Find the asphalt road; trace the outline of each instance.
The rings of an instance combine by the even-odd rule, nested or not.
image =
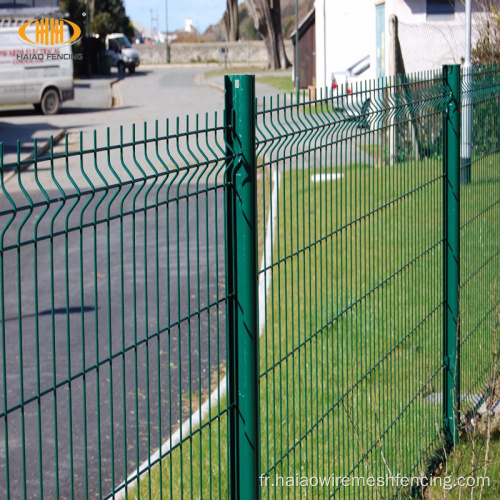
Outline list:
[[[22,471],[26,470],[28,496],[38,496],[41,474],[46,498],[55,498],[57,485],[62,498],[68,498],[72,488],[76,499],[106,495],[155,450],[199,404],[200,388],[203,396],[209,393],[208,375],[217,377],[218,366],[225,358],[223,221],[222,190],[205,193],[196,199],[188,198],[142,212],[143,200],[134,204],[135,189],[109,210],[113,218],[120,212],[129,214],[105,223],[107,206],[94,217],[98,201],[85,195],[75,208],[75,214],[82,214],[83,231],[71,230],[80,224],[69,216],[68,205],[55,202],[42,219],[40,212],[23,226],[24,217],[17,217],[7,231],[4,244],[11,247],[3,253],[5,356],[6,377],[0,385],[6,396],[6,408],[13,409],[8,417],[10,492],[13,498],[21,498],[24,487]],[[54,233],[63,232],[67,221],[70,232],[16,250],[16,243],[28,243],[34,235],[49,234],[53,222]],[[0,461],[5,465],[5,421],[1,420]],[[22,412],[15,406],[21,401],[28,402]],[[167,198],[167,190],[159,189],[159,197]],[[5,492],[5,477],[2,473],[0,487]],[[52,199],[57,199],[58,192],[49,192]]]
[[[119,140],[121,126],[125,136],[130,137],[133,123],[139,137],[143,132],[145,123],[149,132],[154,130],[156,120],[161,130],[168,118],[170,127],[175,128],[178,116],[180,128],[185,127],[189,116],[189,126],[195,126],[197,113],[199,123],[203,124],[207,118],[213,124],[217,112],[217,119],[221,124],[224,105],[223,84],[223,76],[201,78],[209,68],[185,66],[140,67],[133,76],[128,74],[117,82],[119,75],[114,71],[110,77],[99,77],[88,80],[78,80],[75,84],[75,100],[65,102],[59,114],[55,116],[44,116],[36,113],[31,105],[15,107],[0,107],[0,140],[4,145],[4,164],[16,160],[17,140],[21,142],[21,157],[25,157],[33,152],[33,139],[44,140],[60,131],[69,133],[73,149],[79,145],[79,139],[74,137],[82,130],[84,134],[84,145],[93,142],[93,131],[101,139],[105,139],[108,126],[112,140]],[[276,90],[264,84],[256,83],[256,96],[261,100],[262,96],[276,95]]]
[[[107,495],[175,430],[178,424],[192,412],[215,384],[225,359],[224,246],[223,193],[221,176],[206,174],[220,163],[207,148],[208,168],[187,168],[181,175],[165,174],[161,161],[170,169],[185,154],[183,168],[205,159],[200,149],[189,152],[196,140],[181,142],[170,155],[165,140],[142,149],[127,147],[113,152],[108,158],[105,153],[40,165],[35,173],[32,166],[7,182],[4,187],[17,207],[25,207],[12,218],[11,203],[4,194],[0,200],[0,227],[4,228],[0,266],[2,345],[0,351],[0,393],[4,395],[0,408],[0,497],[9,491],[12,498],[27,497],[95,498]],[[140,138],[146,121],[148,138],[153,133],[156,119],[163,125],[168,117],[173,131],[177,126],[176,115],[191,117],[188,124],[184,118],[178,127],[191,130],[197,111],[222,111],[223,94],[213,87],[194,83],[200,68],[158,68],[141,70],[118,83],[117,106],[109,110],[109,79],[79,83],[77,100],[56,117],[42,117],[27,109],[0,111],[1,130],[37,131],[64,128],[69,132],[69,151],[79,147],[79,130],[83,131],[84,148],[93,142],[94,133],[100,145],[107,143],[107,126],[111,143],[132,138],[132,123],[139,123],[136,138]],[[116,177],[132,182],[117,186]],[[216,143],[215,133],[207,142]]]
[[[106,128],[110,128],[112,137],[119,137],[120,125],[128,132],[134,122],[142,134],[144,121],[152,128],[156,119],[163,123],[167,117],[174,121],[179,115],[185,123],[185,116],[208,112],[212,115],[214,111],[223,109],[223,93],[208,85],[195,83],[195,78],[208,69],[199,67],[165,67],[149,68],[138,68],[134,75],[127,75],[114,85],[114,92],[111,91],[111,83],[118,81],[118,74],[114,73],[109,77],[100,77],[87,80],[79,80],[75,82],[75,100],[65,102],[59,114],[54,116],[44,116],[35,112],[32,105],[13,107],[0,107],[0,142],[4,142],[4,163],[16,160],[16,141],[21,140],[23,157],[33,151],[33,139],[45,139],[61,130],[71,133],[83,132],[91,136],[95,129],[98,136],[106,135]],[[116,105],[112,106],[112,94]]]

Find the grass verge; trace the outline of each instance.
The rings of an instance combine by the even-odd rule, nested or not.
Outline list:
[[[295,86],[290,74],[282,76],[274,76],[270,75],[268,76],[259,76],[256,78],[257,82],[263,83],[273,87],[279,91],[283,93],[289,93],[295,91]]]
[[[444,463],[440,465],[433,480],[434,484],[425,490],[423,497],[426,500],[473,498],[492,500],[500,498],[500,414],[496,408],[500,397],[500,390],[498,348],[498,334],[500,322],[500,305],[498,301],[494,302],[495,317],[493,336],[494,340],[491,351],[490,393],[476,415],[468,421],[460,436],[460,441]]]
[[[205,77],[218,76],[228,75],[243,74],[251,74],[260,73],[266,70],[262,67],[256,66],[242,66],[240,67],[236,67],[211,70],[204,73]]]
[[[383,477],[400,473],[409,477],[423,474],[428,456],[441,445],[442,406],[428,397],[442,392],[443,242],[442,192],[443,188],[442,159],[438,157],[377,168],[361,165],[342,165],[342,154],[331,150],[312,158],[298,157],[297,163],[273,161],[282,168],[282,182],[278,204],[278,227],[273,254],[273,278],[267,303],[265,332],[260,342],[260,375],[261,472],[270,476],[270,484],[262,490],[262,498],[311,496],[318,499],[338,492],[354,499],[375,496],[390,497],[396,493],[391,486],[361,487],[341,492],[342,486],[273,485],[275,477]],[[491,296],[500,268],[497,252],[500,215],[498,201],[498,159],[495,155],[478,164],[472,183],[462,195],[463,310],[463,392],[483,393],[489,382],[491,348],[494,344]],[[161,472],[158,466],[140,482],[140,495],[156,497],[166,493],[172,498],[209,496],[227,498],[228,488],[227,408],[223,400],[218,418],[209,421],[163,460]],[[343,174],[337,180],[317,183],[312,176],[321,173]],[[260,211],[260,241],[268,207],[262,197]],[[262,194],[271,189],[264,184]]]
[[[465,498],[472,499],[497,500],[500,496],[500,419],[497,415],[493,417],[487,416],[478,421],[477,417],[473,422],[477,425],[469,426],[469,430],[463,440],[454,450],[434,480],[435,485],[427,489],[424,494],[424,500],[457,499]]]

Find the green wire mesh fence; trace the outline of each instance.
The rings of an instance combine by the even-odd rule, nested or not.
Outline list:
[[[155,130],[122,127],[116,134],[68,137],[45,157],[5,164],[0,149],[0,308],[1,324],[0,491],[6,497],[285,498],[390,498],[419,492],[422,478],[430,474],[457,437],[461,423],[483,405],[497,376],[495,319],[498,315],[500,256],[500,167],[499,152],[500,70],[496,67],[479,67],[460,77],[458,65],[434,72],[369,82],[349,91],[254,101],[252,76],[226,77],[226,115],[156,125]],[[407,486],[393,479],[398,475],[419,480]]]
[[[430,73],[402,83],[401,79],[355,88],[351,94],[299,104],[275,101],[263,108],[260,145],[261,169],[268,172],[280,186],[275,212],[276,232],[270,267],[272,272],[260,358],[262,457],[261,468],[267,488],[262,489],[264,499],[279,496],[288,480],[291,495],[324,498],[343,493],[344,486],[331,478],[364,477],[420,472],[425,452],[440,444],[435,423],[441,425],[442,413],[427,398],[433,391],[442,391],[443,365],[441,330],[444,304],[443,279],[443,159],[432,146],[422,152],[421,142],[439,141],[443,131],[443,109],[446,104],[440,73]],[[378,486],[352,489],[352,498],[389,497],[398,488]],[[328,486],[316,485],[315,476],[329,480]]]
[[[479,405],[483,404],[498,375],[497,347],[498,321],[500,241],[500,165],[498,157],[500,146],[499,120],[500,104],[500,75],[498,67],[473,67],[469,73],[464,72],[462,83],[463,108],[462,149],[462,179],[460,218],[461,267],[460,280],[461,375],[462,411],[464,416],[470,415]]]
[[[164,455],[171,456],[179,447],[182,451],[179,461],[163,460],[158,485],[160,493],[175,498],[185,477],[196,478],[203,485],[208,470],[224,470],[227,462],[225,427],[227,408],[222,399],[204,415],[204,425],[210,435],[207,468],[193,458],[199,451],[195,424],[179,427],[192,413],[201,412],[204,399],[216,387],[224,388],[226,308],[224,242],[224,171],[228,158],[224,146],[222,121],[217,117],[195,122],[157,124],[156,130],[119,129],[119,137],[92,137],[86,145],[82,136],[74,138],[73,152],[67,137],[60,153],[52,147],[49,157],[26,163],[25,168],[12,170],[5,164],[1,171],[2,187],[0,272],[2,332],[2,410],[1,414],[2,466],[1,489],[12,497],[90,498],[111,496],[141,471],[152,468]],[[222,493],[227,488],[221,475],[211,489]]]

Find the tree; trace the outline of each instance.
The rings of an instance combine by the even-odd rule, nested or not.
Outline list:
[[[239,37],[239,21],[238,4],[238,0],[227,0],[227,9],[224,15],[224,21],[226,29],[228,41],[233,42],[238,41]]]
[[[90,32],[102,36],[112,32],[117,32],[124,33],[129,39],[133,39],[133,28],[125,11],[123,0],[90,0],[89,5],[89,21],[83,15],[86,9],[84,0],[61,0],[61,11],[68,12],[70,20],[76,22],[81,28],[83,33],[85,33],[85,21],[90,23]]]
[[[124,5],[122,0],[95,0],[95,8],[94,15],[96,20],[98,14],[105,13],[109,14],[113,23],[111,32],[117,32],[124,33],[129,39],[133,39],[134,33],[130,20],[126,14]]]
[[[474,13],[474,24],[477,36],[477,41],[471,52],[472,64],[479,64],[500,63],[500,25],[499,0],[483,0],[478,3],[482,13]]]
[[[100,39],[105,39],[106,35],[115,31],[114,27],[114,23],[113,19],[109,13],[105,12],[101,12],[95,16],[90,26],[93,34],[99,35]]]
[[[255,28],[254,22],[249,13],[248,8],[244,2],[240,7],[239,14],[239,28],[240,38],[244,40],[261,40],[262,38],[259,32]]]
[[[68,19],[73,22],[74,22],[82,29],[82,33],[85,33],[85,24],[86,20],[85,15],[85,5],[82,1],[78,0],[61,0],[60,7],[60,11],[63,12],[68,13]]]
[[[247,0],[250,13],[254,21],[255,28],[263,36],[268,54],[268,68],[273,69],[288,68],[290,64],[285,52],[281,21],[280,0]]]

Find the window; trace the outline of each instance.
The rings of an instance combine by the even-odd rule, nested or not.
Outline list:
[[[427,0],[427,15],[445,15],[454,14],[455,10],[455,0]]]

